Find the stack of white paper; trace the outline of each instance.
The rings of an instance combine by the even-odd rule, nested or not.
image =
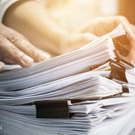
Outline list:
[[[70,100],[69,103],[69,112],[71,117],[68,119],[56,119],[36,118],[36,109],[34,105],[13,106],[1,105],[0,106],[0,122],[1,128],[0,133],[6,135],[43,135],[41,134],[50,135],[60,134],[67,135],[79,135],[77,134],[84,135],[117,135],[117,134],[122,135],[126,135],[130,134],[135,126],[135,122],[133,118],[134,118],[135,112],[134,106],[135,98],[134,96],[130,96],[126,95],[128,96],[124,96],[106,99],[90,101],[86,101],[75,103],[70,103]]]
[[[0,134],[3,135],[118,135],[126,135],[130,134],[135,127],[135,123],[133,119],[132,119],[135,114],[135,109],[133,109],[135,99],[134,95],[128,95],[117,96],[122,94],[122,87],[123,83],[108,79],[110,78],[111,70],[107,64],[103,65],[105,63],[111,60],[115,61],[116,59],[115,47],[111,39],[112,38],[126,34],[121,24],[115,30],[108,34],[94,41],[80,49],[75,51],[52,59],[45,62],[39,63],[27,68],[21,68],[6,72],[0,73]],[[60,101],[67,100],[68,102],[69,115],[69,119],[59,118],[36,118],[38,112],[35,103],[38,101],[54,101],[59,99]],[[131,78],[132,70],[128,70],[127,75],[130,80],[128,80],[130,87],[135,85]],[[94,68],[100,65],[102,65],[98,68]],[[96,70],[91,71],[89,69],[94,69]],[[5,66],[6,70],[9,68]]]
[[[124,105],[124,104],[122,105],[118,104],[119,107],[116,109],[118,109],[118,113],[114,113],[112,116],[113,119],[107,119],[103,122],[102,123],[97,125],[93,128],[92,129],[92,135],[99,135],[97,134],[105,135],[103,134],[110,135],[129,135],[134,131],[135,125],[135,117],[134,119],[135,111],[134,106],[135,98],[133,98],[133,100],[129,102],[130,103]],[[129,98],[132,99],[132,97],[130,94]],[[123,100],[125,100],[124,98]],[[115,117],[117,118],[114,118]]]
[[[119,25],[113,32],[98,39],[90,43],[83,48],[79,50],[54,58],[45,62],[40,63],[36,64],[35,65],[28,68],[19,69],[14,71],[5,72],[0,74],[0,89],[3,90],[9,90],[22,89],[38,85],[56,80],[69,76],[83,72],[89,71],[90,67],[97,65],[102,64],[110,59],[115,59],[114,48],[113,42],[109,41],[112,40],[107,36],[116,37],[125,34],[123,29],[121,25]]]
[[[4,90],[0,90],[0,104],[10,104],[27,103],[38,100],[42,100],[47,99],[45,100],[66,99],[97,99],[114,95],[121,93],[122,93],[122,89],[121,85],[115,82],[104,77],[100,76],[101,75],[107,76],[107,73],[105,72],[99,72],[95,73],[91,72],[87,72],[85,73],[79,74],[55,81],[54,81],[33,87],[20,90],[12,91]]]

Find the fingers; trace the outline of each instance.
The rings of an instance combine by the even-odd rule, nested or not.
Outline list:
[[[134,26],[130,24],[128,20],[124,17],[120,16],[119,18],[119,15],[116,19],[116,23],[119,24],[120,22],[123,26],[126,32],[132,46],[133,45],[134,47],[135,44],[132,44],[132,42],[135,42],[135,35],[134,31],[135,33],[135,28],[132,27]]]
[[[49,59],[50,57],[50,55],[49,54],[44,52],[40,50],[35,47],[29,42],[20,34],[13,30],[9,28],[8,31],[9,32],[5,34],[5,35],[9,41],[13,44],[19,49],[26,54],[32,58],[33,58],[34,61],[37,62],[43,61]]]
[[[33,59],[21,51],[8,40],[4,37],[1,35],[0,36],[0,55],[4,56],[3,57],[4,59],[4,57],[9,59],[17,63],[18,64],[19,64],[24,67],[30,66],[34,62]]]
[[[24,59],[32,58],[34,60],[32,61],[38,62],[46,60],[50,58],[50,55],[49,54],[39,50],[40,49],[35,48],[31,43],[26,40],[23,36],[12,29],[8,28],[1,24],[0,25],[0,29],[1,27],[0,34],[7,38],[8,41],[9,39],[8,45],[10,41],[11,44],[12,42],[12,48],[14,44],[14,48],[15,46],[17,52],[17,48],[20,53],[17,54],[22,56],[19,57],[22,57]],[[25,57],[28,56],[27,58]],[[13,48],[12,49],[13,51]],[[26,61],[27,63],[27,60]]]

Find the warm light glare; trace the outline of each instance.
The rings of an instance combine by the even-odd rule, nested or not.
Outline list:
[[[86,23],[91,20],[91,19],[96,17],[103,16],[116,15],[118,11],[117,10],[117,0],[41,0],[47,8],[48,9],[50,13],[57,22],[64,27],[70,31],[76,30],[77,29],[82,25]]]

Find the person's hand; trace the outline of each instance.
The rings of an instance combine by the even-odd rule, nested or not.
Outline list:
[[[36,48],[29,42],[19,33],[15,31],[14,30],[7,27],[2,24],[0,24],[0,61],[2,61],[9,64],[18,64],[22,66],[22,67],[26,67],[32,65],[34,62],[38,62],[43,61],[49,58],[50,56],[49,54],[41,51]],[[2,65],[0,65],[0,70],[2,67]]]
[[[131,24],[129,22],[125,17],[121,16],[114,16],[110,17],[103,17],[94,19],[87,24],[82,28],[78,31],[83,33],[85,32],[89,32],[95,34],[97,36],[101,36],[110,32],[114,29],[121,23],[127,34],[127,36],[130,42],[130,51],[129,56],[132,61],[135,62],[135,27]]]
[[[37,1],[33,1],[23,0],[15,3],[8,9],[4,15],[3,19],[3,23],[7,26],[8,26],[22,33],[30,42],[34,44],[39,48],[43,50],[47,50],[53,56],[57,56],[67,52],[69,52],[77,49],[94,40],[96,36],[87,32],[82,34],[83,33],[77,33],[71,32],[66,29],[57,23],[50,15],[47,9],[46,9]],[[31,15],[34,14],[34,16]]]

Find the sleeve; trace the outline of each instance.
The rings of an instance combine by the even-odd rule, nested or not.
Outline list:
[[[0,0],[0,23],[2,23],[2,20],[5,13],[8,8],[14,3],[20,0]]]

